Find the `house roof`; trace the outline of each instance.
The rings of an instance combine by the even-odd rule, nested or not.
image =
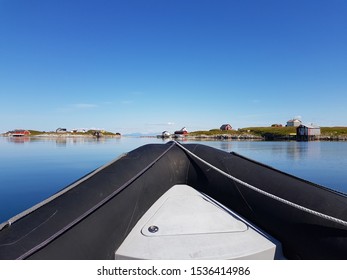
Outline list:
[[[302,124],[298,127],[305,127],[313,129],[319,129],[320,127],[316,125],[310,124]]]
[[[229,124],[223,124],[221,127],[231,126],[230,127],[232,126]]]
[[[298,119],[292,119],[287,121],[288,122],[300,122],[301,124],[302,121]]]

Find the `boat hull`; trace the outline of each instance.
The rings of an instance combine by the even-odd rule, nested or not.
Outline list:
[[[151,206],[174,185],[187,184],[199,192],[203,193],[237,213],[281,242],[284,256],[289,259],[347,259],[347,229],[345,225],[302,210],[277,200],[249,188],[245,185],[221,174],[218,170],[225,172],[267,193],[324,214],[343,220],[347,218],[347,196],[282,172],[234,153],[227,153],[204,145],[194,144],[185,144],[183,150],[175,141],[167,144],[149,144],[136,149],[109,164],[82,178],[51,198],[21,214],[5,224],[0,232],[0,259],[114,259],[115,253],[136,224]],[[197,157],[202,158],[217,169],[212,168],[204,162],[190,155],[187,151],[194,153]]]

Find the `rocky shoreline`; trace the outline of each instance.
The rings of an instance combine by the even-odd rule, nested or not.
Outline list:
[[[42,134],[30,136],[28,137],[45,137],[50,138],[48,137],[55,138],[96,138],[96,136],[95,135],[87,134],[75,134],[71,133],[61,134],[53,133],[55,134]],[[122,136],[118,135],[102,135],[97,137],[114,138],[119,138]]]
[[[314,140],[321,141],[347,141],[347,136],[326,136],[322,135],[320,136],[316,136],[317,139]]]
[[[238,135],[222,134],[218,135],[206,135],[202,134],[202,135],[191,136],[189,135],[185,136],[187,140],[188,139],[205,139],[224,140],[265,140],[264,137],[253,135],[246,135],[242,134]]]
[[[7,133],[2,133],[4,134],[0,134],[0,136],[5,137],[10,137],[19,138],[23,137],[36,138],[94,138],[98,137],[111,138],[119,138],[122,136],[120,135],[101,135],[97,136],[90,134],[85,134],[65,133],[46,133],[34,135],[30,135],[16,136],[11,135]]]
[[[174,134],[167,137],[157,136],[141,136],[139,137],[158,138],[174,139],[201,140],[232,140],[239,141],[243,140],[254,141],[295,141],[297,140],[295,135],[273,135],[271,134],[264,136],[249,134],[225,134],[205,135],[207,134],[191,135],[188,134],[177,138]],[[34,135],[22,136],[13,136],[3,132],[0,136],[5,137],[9,137],[20,138],[24,137],[29,138],[50,138],[54,139],[61,138],[99,138],[94,135],[90,134],[63,133],[46,133]],[[310,141],[347,141],[347,136],[345,135],[336,136],[326,135],[322,135],[318,136],[314,136]],[[109,135],[108,134],[99,136],[105,138],[119,138],[124,137],[119,134]]]
[[[189,135],[185,136],[186,139],[191,140],[243,140],[266,141],[297,141],[296,136],[294,135],[282,136],[284,135],[274,135],[260,136],[248,134],[248,135],[241,134],[239,135],[222,134],[218,135],[205,135],[201,134],[203,135],[199,135],[191,136]],[[347,141],[347,136],[336,136],[323,135],[319,136],[315,136],[314,138],[310,139],[310,141]]]

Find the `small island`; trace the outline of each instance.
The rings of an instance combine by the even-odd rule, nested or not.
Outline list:
[[[169,138],[181,140],[183,139],[192,140],[247,140],[270,141],[288,141],[292,140],[297,141],[347,141],[347,127],[340,126],[330,127],[320,127],[312,125],[304,125],[304,124],[289,126],[288,125],[284,126],[278,124],[274,124],[268,127],[250,127],[234,129],[228,124],[224,124],[220,128],[216,128],[207,130],[189,131],[185,127],[172,133],[165,131],[160,135],[147,136],[145,137]],[[93,129],[87,130],[73,130],[69,131],[63,128],[59,128],[54,131],[47,132],[45,131],[18,129],[1,134],[1,136],[16,137],[47,137],[56,138],[79,137],[99,138],[104,137],[120,138],[122,136],[119,132],[115,133],[102,130]]]
[[[188,132],[183,136],[187,139],[210,139],[221,140],[225,139],[236,140],[252,140],[275,141],[280,141],[282,140],[287,141],[291,140],[308,141],[347,141],[347,127],[319,127],[311,125],[305,125],[301,124],[298,126],[284,126],[275,124],[269,127],[248,127],[235,130],[228,126],[223,125],[218,129],[203,130],[199,131]],[[162,135],[158,135],[158,137],[167,138],[178,138],[183,137],[179,134],[171,134],[166,131],[164,131]],[[227,127],[227,129],[223,128]]]
[[[94,137],[98,138],[103,137],[121,137],[121,133],[116,133],[110,132],[103,130],[98,130],[94,129],[88,130],[73,130],[69,131],[63,128],[59,128],[55,130],[57,131],[51,131],[47,132],[45,131],[18,129],[6,132],[7,133],[2,134],[3,136],[20,137],[76,137]]]

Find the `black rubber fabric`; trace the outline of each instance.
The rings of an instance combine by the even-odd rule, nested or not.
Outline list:
[[[0,231],[0,259],[113,259],[115,252],[135,224],[160,196],[175,184],[187,184],[208,195],[246,218],[279,240],[282,244],[285,256],[291,259],[347,259],[347,227],[301,211],[251,190],[240,184],[236,183],[192,157],[172,142],[167,144],[153,144],[142,146],[104,168],[86,180],[82,178],[75,186]],[[347,220],[347,200],[346,196],[281,172],[233,153],[230,154],[207,146],[187,143],[186,148],[218,168],[254,186],[280,197],[319,212],[341,219]]]

